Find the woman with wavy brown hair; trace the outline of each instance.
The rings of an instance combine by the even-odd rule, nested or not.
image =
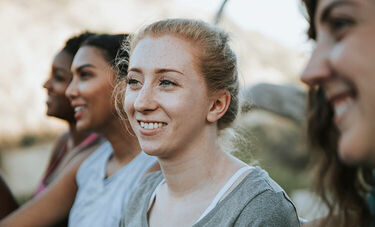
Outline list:
[[[315,156],[316,169],[315,182],[316,189],[329,209],[328,216],[317,222],[321,226],[373,226],[375,199],[372,188],[374,184],[374,178],[372,171],[375,164],[375,97],[375,63],[375,46],[373,41],[375,37],[375,1],[369,0],[302,0],[307,10],[310,26],[308,34],[316,43],[312,56],[301,77],[302,81],[310,86],[308,118],[308,133]]]

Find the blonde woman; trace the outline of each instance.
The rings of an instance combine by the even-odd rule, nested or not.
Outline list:
[[[261,168],[250,166],[224,152],[217,143],[218,136],[222,130],[230,126],[235,119],[238,111],[238,81],[236,56],[228,44],[228,35],[219,29],[201,21],[185,19],[168,19],[151,24],[139,32],[132,41],[131,46],[125,98],[125,110],[143,151],[152,156],[157,156],[162,171],[148,175],[132,196],[126,209],[121,226],[289,226],[299,226],[298,218],[293,204],[282,189]]]

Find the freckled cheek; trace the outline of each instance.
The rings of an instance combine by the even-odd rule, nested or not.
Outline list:
[[[128,90],[125,92],[124,103],[124,108],[126,113],[130,118],[131,116],[131,115],[134,111],[134,103],[137,97],[137,94],[135,92],[129,91]]]

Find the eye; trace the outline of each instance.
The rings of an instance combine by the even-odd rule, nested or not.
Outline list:
[[[53,74],[54,79],[59,82],[65,82],[65,79],[63,75],[55,73],[56,74]]]
[[[329,17],[328,24],[329,28],[338,40],[342,39],[348,29],[355,24],[355,21],[350,18],[346,17],[331,17],[330,19]]]
[[[173,86],[177,86],[177,84],[169,80],[163,79],[161,80],[160,81],[160,85],[163,86],[168,87]]]
[[[136,89],[141,87],[141,82],[135,79],[131,78],[127,78],[126,81],[126,82],[131,89]]]
[[[83,79],[87,79],[91,77],[92,75],[92,73],[85,71],[81,71],[79,74],[79,76]]]

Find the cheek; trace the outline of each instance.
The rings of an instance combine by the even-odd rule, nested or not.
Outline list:
[[[131,90],[126,90],[124,98],[124,109],[129,118],[134,111],[134,102],[137,96],[136,92],[130,91]]]

